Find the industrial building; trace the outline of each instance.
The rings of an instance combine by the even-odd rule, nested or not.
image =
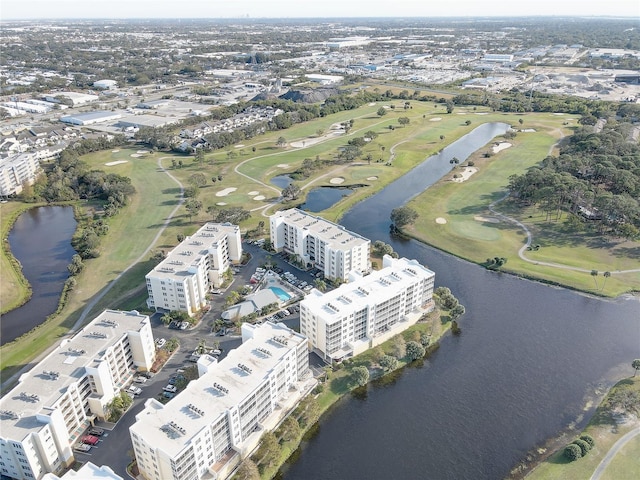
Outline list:
[[[151,309],[169,311],[183,311],[192,315],[207,305],[206,294],[213,288],[219,287],[224,280],[223,276],[233,263],[239,263],[242,255],[242,247],[239,227],[235,225],[207,223],[193,235],[186,238],[168,254],[165,259],[146,275],[146,283],[149,296],[147,303]]]
[[[119,113],[108,111],[92,111],[94,112],[83,113],[79,113],[71,115],[67,115],[60,118],[60,121],[71,124],[85,126],[119,119],[123,116]]]
[[[357,355],[380,344],[414,324],[426,313],[434,309],[432,297],[434,286],[435,273],[415,261],[404,258],[398,259],[385,255],[383,259],[383,268],[366,276],[352,272],[347,283],[334,290],[324,294],[315,289],[300,303],[300,333],[307,337],[313,350],[328,363]]]
[[[370,255],[370,240],[347,230],[341,226],[298,209],[294,208],[277,212],[270,217],[270,231],[272,247],[277,252],[283,251],[297,256],[306,267],[315,267],[323,271],[325,278],[332,280],[346,281],[351,271],[366,273],[371,270]]]
[[[114,80],[107,79],[103,79],[103,80],[96,81],[93,83],[93,87],[96,88],[104,90],[114,89],[117,88],[117,82]]]
[[[0,473],[11,478],[26,480],[41,479],[47,473],[59,474],[74,462],[73,446],[95,420],[104,420],[107,415],[107,405],[133,377],[135,372],[149,370],[155,359],[155,347],[149,317],[134,311],[129,312],[106,310],[70,339],[66,339],[31,370],[20,378],[17,386],[5,393],[0,402]]]
[[[261,325],[242,324],[242,345],[229,352],[228,356],[219,362],[209,355],[203,355],[198,361],[199,378],[190,382],[185,390],[164,405],[154,399],[147,400],[144,410],[136,416],[136,422],[129,428],[138,468],[143,477],[150,480],[226,479],[241,461],[257,446],[262,435],[273,428],[296,406],[299,401],[316,384],[309,369],[308,341],[301,335],[283,325],[267,322]]]
[[[54,94],[47,95],[42,98],[46,101],[56,103],[70,103],[74,107],[87,104],[98,100],[100,98],[96,95],[76,92],[65,91],[63,92],[58,92]]]

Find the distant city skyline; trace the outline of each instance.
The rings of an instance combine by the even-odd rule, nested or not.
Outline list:
[[[0,7],[0,20],[33,19],[63,19],[86,18],[94,19],[137,18],[199,18],[203,19],[230,18],[315,18],[366,17],[440,17],[563,16],[640,17],[640,2],[636,0],[613,0],[606,2],[587,2],[583,0],[508,2],[493,0],[456,0],[434,4],[420,0],[398,0],[391,2],[374,2],[359,0],[327,0],[309,3],[291,0],[236,0],[229,2],[206,0],[184,0],[179,2],[166,0],[111,0],[107,2],[97,2],[81,0],[3,0]]]

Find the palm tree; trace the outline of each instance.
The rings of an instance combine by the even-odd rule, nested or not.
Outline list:
[[[604,288],[606,283],[606,281],[611,275],[611,272],[607,271],[606,270],[603,274],[604,278],[603,284],[601,288],[601,292]]]
[[[598,271],[594,269],[595,270],[592,270],[590,274],[594,278],[595,286],[596,284],[596,289],[598,288],[597,281]]]

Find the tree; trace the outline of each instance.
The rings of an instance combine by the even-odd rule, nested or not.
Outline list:
[[[305,428],[314,423],[318,420],[320,413],[320,407],[316,398],[312,395],[311,395],[304,398],[300,403],[297,409],[298,415],[297,419],[301,426],[301,427]]]
[[[369,372],[366,366],[357,366],[352,369],[351,377],[354,383],[360,386],[363,386],[367,384],[369,380]]]
[[[257,451],[254,458],[258,458],[258,464],[268,467],[272,465],[276,461],[280,454],[280,447],[277,439],[274,433],[270,431],[265,433],[261,439],[260,446]]]
[[[205,160],[205,153],[203,149],[201,148],[197,148],[199,149],[196,149],[194,160],[195,163],[200,164]]]
[[[386,371],[392,370],[396,369],[398,365],[398,361],[394,356],[388,355],[383,355],[378,362],[381,368]]]
[[[591,449],[595,446],[595,442],[593,438],[589,435],[588,434],[584,434],[579,437],[579,439],[584,441],[590,445]]]
[[[448,100],[444,103],[446,104],[446,108],[447,114],[451,114],[453,112],[454,108],[454,103],[452,100]]]
[[[378,137],[378,134],[375,132],[371,130],[365,132],[364,137],[369,139],[372,140],[373,140]]]
[[[571,461],[574,461],[582,457],[582,455],[581,450],[579,446],[572,443],[566,446],[563,452],[564,456]]]
[[[296,185],[292,183],[291,184],[286,187],[286,188],[282,190],[281,194],[284,200],[287,201],[291,200],[295,200],[299,197],[302,192],[300,188]]]
[[[276,146],[280,147],[284,147],[285,146],[287,142],[285,138],[282,136],[281,136],[277,139],[276,144]]]
[[[327,285],[325,281],[322,279],[318,278],[314,280],[314,287],[319,290],[319,291],[324,292],[327,290]]]
[[[465,313],[465,308],[463,305],[459,304],[453,308],[449,311],[449,315],[452,320],[456,320],[460,317]]]
[[[441,141],[444,141],[445,137],[445,135],[440,135],[439,137]]]
[[[197,215],[201,210],[203,206],[202,202],[196,199],[192,198],[193,199],[189,199],[185,204],[185,207],[188,213],[189,219],[191,222],[192,217]]]
[[[640,359],[634,359],[632,363],[632,368],[634,368],[634,378],[640,367]]]
[[[207,182],[207,180],[206,176],[202,173],[196,173],[189,176],[188,181],[192,186],[199,187],[205,186]]]
[[[404,206],[393,209],[390,215],[391,221],[397,228],[401,228],[406,225],[411,224],[418,218],[418,213],[410,207]]]
[[[594,279],[595,285],[597,290],[598,287],[597,282],[597,277],[599,272],[598,271],[594,269],[595,270],[592,270],[590,274]]]
[[[279,429],[280,433],[281,431],[280,437],[282,441],[288,442],[297,439],[301,433],[301,429],[299,424],[297,420],[292,416],[288,416],[282,423]]]
[[[604,280],[601,288],[601,292],[604,288],[607,280],[611,275],[611,272],[607,271],[605,271],[603,275],[604,276]]]
[[[580,448],[581,452],[581,454],[583,457],[587,455],[591,448],[590,444],[585,441],[580,439],[575,439],[572,443]]]
[[[393,343],[392,347],[393,351],[393,356],[397,358],[397,359],[401,359],[405,357],[406,353],[406,343],[402,335],[396,335],[393,339]]]
[[[410,121],[409,117],[399,117],[398,119],[398,123],[403,126],[409,125]]]
[[[420,343],[413,341],[411,341],[406,343],[406,355],[408,359],[412,361],[424,357],[426,352],[424,347]]]
[[[260,474],[257,466],[250,458],[246,458],[242,463],[236,472],[233,478],[239,480],[260,480]]]
[[[387,114],[387,110],[383,107],[380,107],[377,111],[377,115],[381,117]]]

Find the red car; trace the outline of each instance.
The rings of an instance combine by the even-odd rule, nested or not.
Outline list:
[[[85,444],[92,445],[96,445],[100,439],[96,436],[92,435],[86,435],[82,437],[81,442]]]

